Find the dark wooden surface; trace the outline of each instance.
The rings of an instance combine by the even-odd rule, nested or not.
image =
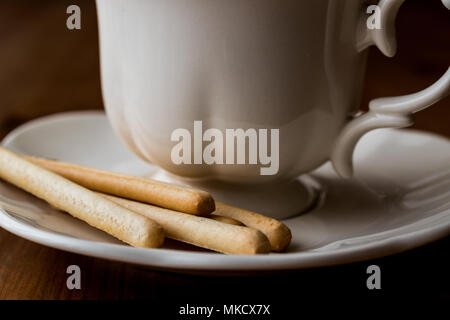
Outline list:
[[[267,303],[284,299],[290,286],[297,288],[298,292],[289,298],[295,301],[311,298],[337,297],[345,294],[370,297],[426,296],[431,298],[450,299],[449,263],[443,259],[450,249],[450,238],[444,239],[415,250],[377,260],[336,267],[293,272],[277,275],[230,277],[184,275],[148,270],[137,266],[91,258],[52,249],[38,245],[0,230],[0,299],[150,299],[156,301],[168,300],[225,302],[234,299],[233,303],[259,300]],[[101,109],[102,103],[99,79],[97,32],[94,1],[0,1],[0,138],[21,123],[43,115],[70,110]],[[408,0],[401,10],[398,18],[399,54],[393,59],[384,58],[377,50],[371,50],[363,107],[374,97],[406,94],[425,88],[438,78],[450,64],[450,12],[446,12],[439,0]],[[427,110],[417,114],[415,127],[450,137],[450,103],[448,99]],[[366,269],[369,264],[379,264],[383,271],[383,289],[379,292],[370,292],[365,289]],[[78,4],[82,10],[82,31],[70,31],[65,28],[66,9],[69,4]],[[82,272],[82,289],[70,291],[66,287],[66,267],[72,264],[80,265]]]

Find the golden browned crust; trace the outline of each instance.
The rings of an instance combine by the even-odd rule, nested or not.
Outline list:
[[[271,248],[270,243],[266,236],[260,231],[242,226],[238,226],[224,223],[208,218],[190,215],[146,204],[102,194],[102,196],[128,209],[143,215],[155,221],[163,227],[166,233],[167,237],[219,252],[230,254],[252,254],[269,253]]]
[[[248,227],[259,230],[266,235],[270,242],[272,250],[279,252],[286,250],[290,243],[292,236],[289,228],[281,222],[275,219],[253,212],[218,202],[216,202],[216,211],[212,214],[233,219],[239,221]]]
[[[210,194],[204,191],[194,189],[161,182],[159,181],[105,171],[97,169],[63,162],[33,157],[26,157],[27,160],[56,173],[68,179],[89,189],[104,193],[151,204],[177,211],[183,212],[194,215],[207,216],[216,209],[214,200]]]
[[[156,222],[137,214],[99,196],[93,192],[62,177],[25,160],[12,152],[0,147],[0,177],[22,189],[48,202],[55,207],[67,212],[73,216],[86,222],[92,226],[96,227],[129,244],[138,247],[160,247],[164,240],[164,231]]]

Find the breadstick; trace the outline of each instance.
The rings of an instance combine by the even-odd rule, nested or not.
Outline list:
[[[207,218],[190,215],[125,199],[119,198],[103,194],[99,194],[108,199],[128,209],[138,213],[155,221],[161,225],[165,231],[168,238],[174,239],[219,252],[230,254],[253,254],[266,253],[270,252],[270,243],[266,236],[261,232],[257,230],[241,226],[230,225]]]
[[[211,195],[204,191],[179,186],[148,179],[110,172],[73,164],[33,157],[26,157],[26,159],[38,165],[54,172],[64,177],[89,189],[104,193],[151,204],[170,209],[195,215],[206,216],[215,210],[215,204]]]
[[[231,225],[244,226],[244,224],[239,221],[236,220],[231,218],[226,217],[213,214],[212,214],[210,218],[217,221],[224,223],[231,224]]]
[[[243,223],[245,226],[259,230],[266,235],[270,242],[273,251],[284,251],[290,243],[292,235],[290,229],[280,221],[265,216],[257,213],[231,206],[220,202],[216,202],[216,211],[212,214],[234,219]]]
[[[151,220],[124,208],[58,175],[37,166],[0,146],[0,178],[46,201],[57,208],[63,210],[97,228],[102,230],[131,245],[138,247],[159,247],[164,241],[164,231],[159,225]]]

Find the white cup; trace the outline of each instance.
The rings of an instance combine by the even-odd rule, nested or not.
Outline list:
[[[447,95],[450,87],[450,70],[435,84],[419,93],[402,97],[378,99],[372,102],[368,113],[351,120],[359,106],[368,46],[377,45],[388,57],[395,54],[394,22],[397,11],[404,0],[382,0],[372,13],[377,15],[380,29],[369,29],[366,0],[302,0],[97,0],[100,34],[102,82],[105,107],[114,129],[129,148],[142,158],[183,179],[212,191],[216,198],[279,218],[284,218],[304,210],[311,200],[311,193],[297,178],[331,159],[336,170],[343,178],[352,176],[351,159],[354,147],[361,136],[370,130],[385,127],[404,127],[412,124],[411,114],[426,107]],[[171,156],[176,143],[171,138],[175,130],[183,127],[194,134],[194,121],[202,121],[203,133],[210,127],[224,133],[229,129],[279,130],[279,164],[275,175],[261,175],[261,164],[176,164]]]

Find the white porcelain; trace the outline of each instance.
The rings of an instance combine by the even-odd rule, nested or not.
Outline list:
[[[425,92],[399,98],[375,100],[371,105],[371,112],[349,123],[350,117],[359,107],[368,46],[376,45],[388,56],[394,55],[396,49],[395,34],[395,18],[403,0],[380,0],[381,30],[367,28],[367,0],[282,0],[244,0],[234,1],[212,0],[97,0],[100,35],[102,82],[105,107],[116,132],[129,148],[142,158],[182,178],[199,179],[196,184],[208,190],[216,191],[218,199],[281,218],[303,211],[311,202],[309,186],[289,185],[291,180],[318,167],[331,158],[338,173],[345,177],[351,177],[353,148],[360,137],[368,131],[383,127],[402,127],[412,124],[410,114],[446,96],[450,86],[450,71],[435,85]],[[258,165],[176,165],[171,160],[171,151],[176,142],[171,141],[171,133],[178,128],[193,130],[194,120],[202,120],[204,128],[229,129],[280,129],[280,163],[277,175],[261,175]],[[269,192],[260,194],[258,203],[247,200],[255,194],[256,185]]]
[[[162,249],[141,249],[128,246],[83,222],[55,209],[30,195],[0,181],[0,226],[19,236],[47,246],[91,256],[143,265],[153,268],[186,272],[237,272],[256,270],[269,271],[327,266],[385,256],[420,246],[450,234],[450,140],[435,135],[411,130],[382,129],[367,134],[356,147],[355,158],[355,177],[351,179],[340,179],[328,163],[311,173],[311,177],[323,190],[318,204],[314,209],[300,216],[284,221],[292,229],[293,241],[287,253],[256,256],[228,256],[169,243]],[[104,114],[96,112],[82,112],[56,115],[33,121],[15,130],[6,137],[3,144],[12,150],[27,154],[58,159],[120,172],[146,176],[153,175],[159,169],[138,159],[115,139],[113,132]]]

